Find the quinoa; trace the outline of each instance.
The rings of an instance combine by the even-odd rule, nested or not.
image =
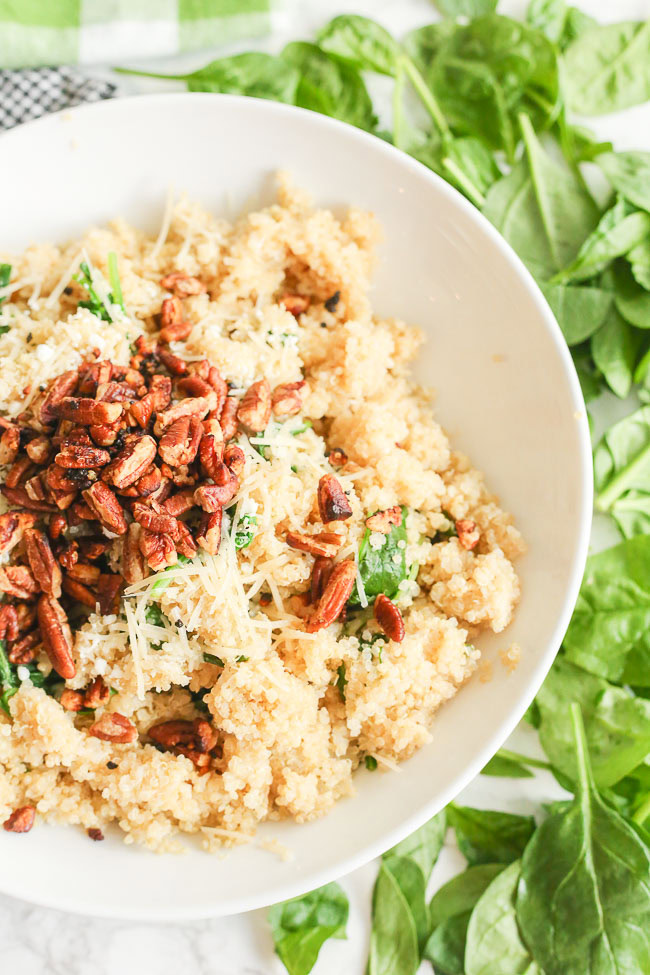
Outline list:
[[[13,265],[13,280],[37,281],[13,292],[0,311],[8,330],[0,336],[0,414],[15,418],[61,371],[75,369],[93,353],[127,366],[137,337],[155,332],[165,291],[160,279],[174,270],[200,279],[206,290],[183,300],[192,333],[170,348],[189,362],[207,358],[227,378],[234,397],[264,377],[272,387],[305,381],[300,413],[236,440],[245,457],[238,496],[225,514],[220,551],[169,571],[156,601],[164,621],[155,639],[142,625],[145,585],[128,590],[115,614],[89,613],[74,632],[75,676],[64,681],[68,691],[82,690],[99,676],[114,692],[91,716],[65,710],[54,695],[25,678],[0,718],[0,822],[19,807],[33,806],[41,818],[94,830],[115,822],[127,837],[159,851],[178,850],[180,834],[199,834],[208,849],[253,838],[258,822],[289,817],[301,823],[322,815],[353,790],[353,772],[368,754],[390,768],[430,741],[433,715],[472,675],[481,660],[473,641],[485,629],[500,633],[509,625],[520,594],[514,562],[525,548],[518,531],[467,459],[453,450],[432,412],[430,395],[411,380],[408,369],[424,338],[420,331],[398,320],[374,317],[368,295],[379,229],[373,215],[352,209],[341,221],[280,178],[278,202],[231,225],[184,198],[175,205],[163,243],[119,220],[65,246],[39,245],[4,259]],[[401,640],[390,640],[358,602],[328,626],[309,633],[306,602],[315,556],[286,544],[287,532],[338,532],[339,558],[358,559],[366,537],[375,555],[386,547],[381,532],[366,530],[366,517],[402,505],[405,532],[395,555],[409,570],[393,598],[406,630]],[[109,252],[116,255],[127,315],[106,322],[79,305],[80,291],[67,280],[83,254],[107,281]],[[208,767],[200,768],[186,755],[161,748],[147,733],[159,722],[209,720],[220,738]],[[323,526],[317,501],[320,479],[333,470],[351,512],[345,520]],[[104,714],[123,714],[137,730],[137,740],[121,745],[92,736],[89,725]],[[142,633],[135,647],[125,614],[127,602]],[[309,300],[305,310],[292,314],[287,294]],[[122,542],[117,538],[108,557],[118,572]],[[38,668],[47,675],[51,665],[41,654]]]

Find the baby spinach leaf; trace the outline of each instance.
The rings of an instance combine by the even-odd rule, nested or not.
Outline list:
[[[391,76],[396,74],[398,60],[400,56],[400,47],[391,34],[373,20],[359,15],[344,14],[336,17],[325,26],[317,36],[317,43],[321,49],[349,63],[358,70],[367,70]]]
[[[569,108],[580,115],[597,115],[616,111],[646,101],[650,96],[650,22],[624,22],[595,27],[578,37],[567,49],[564,56],[564,76],[565,94]]]
[[[578,780],[576,796],[567,811],[553,814],[540,826],[523,855],[516,902],[517,916],[525,941],[536,961],[547,975],[608,975],[615,972],[642,972],[650,969],[650,851],[634,829],[599,797],[593,781],[579,706],[574,704],[571,708],[575,739]]]
[[[618,397],[623,398],[629,393],[642,340],[641,334],[630,326],[615,309],[610,309],[604,324],[591,338],[591,350],[594,362],[604,377],[609,387]]]
[[[390,869],[382,862],[374,888],[372,910],[372,922],[368,968],[368,975],[415,975],[420,962],[416,927],[407,901]]]
[[[370,601],[381,592],[392,599],[398,592],[400,583],[407,578],[406,553],[406,521],[408,508],[402,507],[402,523],[398,526],[392,526],[380,548],[374,548],[370,543],[370,532],[367,528],[359,550],[359,571],[366,595]],[[360,604],[356,586],[349,601],[352,606]]]
[[[597,165],[601,168],[616,191],[639,208],[650,211],[650,152],[612,152],[603,154],[597,157]]]
[[[564,643],[567,659],[589,672],[612,681],[646,687],[650,686],[650,535],[640,535],[588,558],[584,577],[575,610],[565,637]]]
[[[446,808],[449,824],[454,828],[459,849],[471,864],[494,863],[509,863],[518,858],[535,829],[535,819],[531,816],[523,816],[496,811],[476,809],[457,805],[453,803]]]
[[[611,512],[617,520],[617,505],[630,491],[650,493],[650,406],[644,406],[615,424],[606,431],[594,451],[594,473],[596,493],[595,504],[598,510]],[[634,534],[627,523],[628,513],[620,526],[624,535]],[[622,509],[629,513],[630,508]],[[650,523],[646,528],[650,532]]]
[[[424,949],[430,930],[429,917],[425,898],[426,890],[426,882],[422,871],[416,862],[406,857],[392,856],[384,860],[383,867],[389,871],[397,884],[407,903],[415,926],[419,954]]]
[[[543,32],[553,43],[558,43],[563,34],[568,11],[566,0],[531,0],[526,12],[526,22],[532,28]]]
[[[346,927],[348,916],[348,898],[338,883],[331,883],[302,896],[270,907],[268,915],[276,952],[290,975],[308,975],[316,962],[321,947],[328,938],[346,938]]]
[[[631,265],[632,274],[638,283],[646,290],[650,290],[650,237],[649,237],[632,249],[626,256]]]
[[[497,6],[497,0],[434,0],[435,5],[443,16],[452,17],[461,17],[473,18],[494,12]]]
[[[585,241],[574,261],[553,279],[554,283],[563,283],[579,281],[593,277],[608,266],[614,259],[625,254],[642,242],[650,232],[650,214],[640,211],[630,212],[631,206],[622,197],[613,207],[604,214],[595,230]]]
[[[634,696],[628,691],[590,674],[560,657],[555,662],[536,698],[541,718],[539,731],[541,744],[551,763],[564,775],[574,782],[578,779],[572,723],[569,706],[574,700],[580,704],[586,731],[590,761],[596,785],[601,788],[613,785],[633,770],[650,752],[650,702]]]
[[[442,810],[412,834],[384,854],[384,860],[388,860],[392,857],[406,857],[411,859],[420,867],[426,883],[429,878],[443,845],[447,828],[446,812]]]
[[[577,7],[573,6],[568,8],[563,33],[559,41],[560,49],[564,51],[569,44],[589,31],[599,26],[597,20]]]
[[[0,692],[0,707],[8,714],[10,713],[8,702],[11,696],[16,693],[20,682],[17,677],[16,670],[9,662],[6,652],[6,642],[3,638],[0,642]]]
[[[627,262],[619,261],[613,266],[614,299],[617,310],[628,323],[642,329],[650,329],[650,293],[641,287],[636,281]],[[635,382],[639,380],[635,374]]]
[[[599,396],[603,390],[604,386],[603,378],[599,371],[595,368],[590,350],[590,343],[583,343],[582,345],[571,350],[574,363],[585,402],[587,403]]]
[[[493,879],[474,907],[469,921],[465,954],[465,975],[544,975],[537,966],[523,942],[518,928],[515,906],[515,898],[520,875],[521,861],[515,860]]]
[[[282,60],[300,73],[295,98],[296,105],[339,119],[366,130],[374,131],[377,121],[370,98],[360,74],[347,63],[331,56],[314,44],[296,41],[286,45],[281,54]]]
[[[493,184],[501,177],[501,172],[491,152],[480,140],[470,137],[446,140],[441,151],[441,165],[442,175],[455,185],[479,208],[485,204],[485,195]]]
[[[504,749],[500,749],[481,771],[481,774],[499,777],[508,777],[519,778],[532,777],[533,773],[528,769],[532,768],[549,769],[550,767],[547,762]],[[537,720],[536,727],[540,726]]]
[[[113,69],[120,73],[164,79],[184,81],[190,91],[216,92],[245,95],[294,104],[299,75],[295,68],[280,58],[260,52],[246,52],[213,61],[197,71],[185,74],[171,75],[121,68]]]
[[[423,952],[423,957],[432,963],[436,975],[465,975],[464,963],[467,929],[472,912],[469,910],[464,913],[452,916],[435,928],[428,939]]]
[[[471,911],[479,898],[494,878],[498,874],[504,869],[504,865],[500,863],[494,864],[487,863],[469,867],[442,886],[433,897],[430,903],[429,908],[431,923],[434,929],[450,918]]]
[[[577,345],[595,333],[604,322],[612,304],[612,295],[610,291],[594,286],[553,284],[548,282],[541,282],[540,287],[555,316],[569,346]]]

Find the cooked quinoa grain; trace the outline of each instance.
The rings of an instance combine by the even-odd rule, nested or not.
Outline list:
[[[31,282],[7,294],[0,308],[0,456],[3,487],[0,521],[1,652],[0,683],[0,823],[29,806],[42,819],[78,825],[96,839],[113,822],[132,840],[162,851],[178,849],[179,834],[201,834],[207,848],[251,839],[260,821],[290,817],[301,823],[323,814],[351,791],[357,765],[392,767],[430,740],[433,715],[476,670],[481,655],[472,643],[483,630],[504,631],[518,603],[519,584],[513,563],[524,549],[519,533],[466,458],[455,452],[432,414],[429,395],[409,379],[409,366],[423,339],[417,328],[373,316],[368,291],[379,232],[373,216],[353,209],[340,221],[282,180],[277,204],[230,225],[185,199],[176,204],[162,243],[119,220],[64,247],[35,245],[20,256],[0,255],[12,267],[11,280]]]

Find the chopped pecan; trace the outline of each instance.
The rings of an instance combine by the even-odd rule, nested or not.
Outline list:
[[[272,394],[272,405],[273,413],[279,417],[286,417],[294,415],[300,412],[303,404],[303,400],[302,391],[306,385],[304,380],[295,382],[282,384],[275,387]]]
[[[104,835],[101,829],[96,827],[92,827],[87,829],[87,834],[90,839],[95,842],[99,842],[104,840]]]
[[[157,374],[151,377],[149,388],[149,395],[153,397],[153,407],[156,412],[160,412],[168,406],[171,401],[172,383],[170,377]]]
[[[167,513],[161,508],[154,503],[150,506],[142,502],[136,501],[133,506],[132,512],[135,521],[147,530],[151,532],[168,534],[175,539],[178,531],[178,523],[177,519]]]
[[[108,551],[112,544],[112,541],[102,536],[83,536],[78,538],[79,550],[81,556],[85,559],[91,562],[99,558]]]
[[[104,528],[119,536],[127,532],[127,523],[123,511],[115,494],[103,482],[99,481],[83,492],[83,497]]]
[[[188,379],[201,378],[216,394],[216,404],[213,408],[214,412],[219,416],[228,393],[228,386],[216,366],[211,365],[209,360],[194,361],[188,365]],[[200,388],[192,382],[188,384],[187,379],[181,379],[178,384],[179,390],[189,395],[204,395],[195,391]]]
[[[154,427],[154,432],[156,436],[161,437],[165,430],[169,428],[173,423],[182,418],[194,416],[200,420],[204,418],[209,411],[209,402],[203,397],[188,397],[175,404],[162,412],[158,413]]]
[[[32,829],[35,819],[35,807],[31,805],[26,805],[15,810],[3,824],[3,828],[8,832],[21,833],[27,833]]]
[[[397,505],[387,509],[379,511],[368,517],[365,521],[366,526],[370,531],[385,534],[389,534],[391,530],[392,526],[400,526],[402,522],[402,511],[401,506]]]
[[[323,593],[333,567],[333,561],[329,558],[318,556],[314,561],[310,585],[310,599],[312,603],[317,603]]]
[[[173,541],[167,536],[151,532],[147,530],[142,530],[139,541],[140,550],[151,569],[155,571],[159,571],[177,562],[177,553]]]
[[[120,403],[106,403],[87,398],[64,397],[52,408],[55,416],[72,421],[83,426],[107,424],[112,425],[122,416],[124,406]]]
[[[46,436],[38,436],[30,440],[26,445],[26,452],[31,461],[39,465],[44,465],[48,463],[52,448],[51,441]]]
[[[126,383],[112,381],[99,384],[95,394],[95,399],[103,402],[126,402],[136,399],[136,391]]]
[[[38,501],[31,499],[23,487],[9,488],[4,484],[1,489],[4,495],[10,503],[25,509],[29,512],[47,512],[51,513],[56,511],[56,505],[42,501]]]
[[[271,412],[271,390],[267,380],[263,379],[252,384],[244,395],[237,410],[237,418],[242,425],[253,432],[260,432],[264,430],[270,418]]]
[[[92,439],[98,446],[105,447],[113,446],[116,442],[120,434],[120,426],[118,422],[117,424],[94,424],[89,426],[89,432]]]
[[[243,472],[245,465],[245,456],[243,451],[238,445],[230,444],[224,448],[223,461],[232,473],[237,477]]]
[[[0,553],[5,553],[11,551],[21,540],[26,529],[31,527],[37,522],[37,516],[30,512],[7,511],[0,516]]]
[[[467,550],[472,550],[477,545],[480,538],[480,533],[476,524],[473,520],[465,519],[461,519],[455,522],[455,526],[459,542],[462,547]]]
[[[206,287],[198,278],[179,271],[174,271],[162,278],[160,283],[163,288],[172,292],[179,297],[186,297],[203,293],[207,291]]]
[[[121,567],[122,574],[126,582],[130,585],[132,585],[144,579],[147,573],[144,558],[139,546],[141,530],[140,526],[135,522],[129,525],[127,533],[125,537],[122,550]]]
[[[118,744],[133,743],[137,738],[137,730],[130,720],[121,714],[116,712],[111,713],[104,713],[88,730],[88,734],[102,740]]]
[[[32,628],[36,621],[36,609],[34,605],[26,603],[20,603],[16,605],[18,629],[20,633],[24,633]]]
[[[177,534],[174,540],[176,548],[179,553],[187,558],[193,558],[196,554],[198,547],[189,529],[184,523],[179,521],[177,524]]]
[[[189,320],[184,320],[169,325],[162,329],[160,333],[160,340],[167,343],[182,341],[186,340],[192,332],[193,325]]]
[[[287,293],[280,298],[280,302],[286,309],[289,312],[296,317],[304,312],[309,308],[310,302],[310,298],[305,296],[291,293]]]
[[[78,374],[76,370],[71,370],[60,375],[53,380],[37,408],[37,416],[41,423],[47,425],[53,422],[59,415],[56,411],[58,404],[65,398],[70,397],[76,388],[78,380]]]
[[[58,554],[58,560],[63,567],[67,570],[69,570],[76,565],[79,559],[79,543],[75,540],[71,540]]]
[[[0,465],[5,465],[12,464],[15,460],[17,456],[20,444],[20,429],[16,426],[8,426],[2,433],[0,437]]]
[[[339,617],[353,589],[357,570],[355,562],[350,560],[344,560],[334,565],[323,591],[311,615],[306,623],[306,632],[314,632],[326,628]]]
[[[60,494],[76,492],[80,488],[88,487],[88,472],[84,469],[68,469],[61,467],[56,463],[52,463],[46,470],[44,476],[46,488],[51,491]],[[97,476],[93,474],[95,480]]]
[[[31,528],[25,531],[25,541],[27,558],[33,575],[42,592],[57,598],[61,595],[61,582],[62,576],[61,569],[55,558],[46,535],[41,531],[35,528]]]
[[[160,469],[152,464],[145,473],[136,481],[134,486],[137,496],[142,497],[149,497],[156,494],[161,488],[162,484],[162,475]]]
[[[39,592],[39,587],[30,570],[27,566],[17,565],[0,566],[0,592],[3,592],[20,600],[28,600]]]
[[[110,454],[105,450],[98,447],[94,447],[76,444],[63,446],[55,457],[55,461],[61,468],[84,469],[94,469],[104,466],[110,462]]]
[[[327,532],[323,532],[311,535],[294,532],[288,532],[286,536],[287,544],[292,548],[318,556],[330,558],[334,557],[341,545],[343,540],[342,536],[335,533]]]
[[[68,525],[67,516],[62,512],[60,512],[51,516],[48,523],[48,533],[51,540],[56,541],[67,529]]]
[[[194,470],[187,465],[180,465],[179,467],[173,468],[162,462],[161,469],[161,473],[165,479],[168,479],[167,484],[163,483],[163,487],[166,487],[166,491],[156,494],[155,499],[160,499],[165,500],[171,493],[173,489],[172,485],[178,487],[183,487],[196,484],[198,477]]]
[[[100,361],[92,360],[81,363],[79,370],[79,381],[78,390],[81,395],[93,394],[100,384],[104,384],[111,380],[114,370],[111,362],[107,360]]]
[[[78,561],[67,569],[67,577],[88,586],[94,586],[98,583],[101,572],[99,567],[86,562],[80,562]]]
[[[223,460],[224,450],[224,445],[223,440],[212,434],[206,434],[200,439],[199,450],[199,461],[201,470],[204,475],[208,477],[213,478]]]
[[[238,427],[237,419],[238,409],[238,402],[236,398],[227,396],[225,400],[219,418],[220,425],[224,441],[227,442],[236,435]]]
[[[18,637],[19,633],[18,618],[17,610],[15,606],[3,603],[0,607],[0,640],[15,641]]]
[[[75,676],[76,670],[72,654],[73,644],[72,634],[65,612],[57,599],[44,594],[40,597],[37,607],[38,620],[43,640],[43,644],[53,667],[59,675],[65,679],[70,679]]]
[[[62,586],[64,592],[77,602],[88,607],[94,611],[99,600],[97,594],[83,584],[66,575],[63,579]]]
[[[352,516],[352,510],[347,498],[339,481],[333,474],[325,474],[320,479],[317,493],[320,516],[323,523],[346,519]]]
[[[158,444],[158,452],[163,461],[172,467],[177,467],[191,464],[196,456],[203,433],[203,427],[198,416],[182,416],[166,428]]]
[[[174,494],[164,501],[163,507],[167,513],[175,517],[185,513],[195,507],[194,494],[194,487],[190,487],[182,489]]]
[[[8,658],[11,664],[16,665],[27,665],[32,663],[42,642],[40,630],[37,628],[28,633],[20,639],[13,643],[8,653]]]
[[[165,748],[184,755],[192,760],[200,768],[206,764],[202,761],[198,761],[199,756],[206,756],[217,746],[218,737],[216,732],[207,720],[199,718],[192,722],[184,720],[171,720],[154,725],[148,732],[149,737],[157,744]]]
[[[161,315],[161,328],[160,337],[161,341],[168,343],[174,341],[181,341],[187,338],[191,332],[193,327],[192,323],[185,319],[182,303],[178,297],[172,297],[164,300],[162,304]]]
[[[5,486],[11,489],[15,488],[23,481],[27,478],[28,473],[34,469],[29,457],[23,456],[15,460],[6,475],[5,480]]]
[[[395,642],[400,642],[404,639],[405,631],[403,619],[399,609],[385,594],[381,593],[376,596],[373,610],[375,618],[381,629],[389,639]]]
[[[94,510],[84,501],[76,501],[70,509],[69,518],[70,525],[78,525],[85,521],[89,521],[98,520],[98,517]]]
[[[102,473],[102,480],[113,485],[119,490],[128,487],[140,479],[149,469],[156,455],[157,448],[156,441],[149,435],[139,436],[132,434],[127,439],[127,443]]]
[[[212,512],[229,503],[239,490],[239,482],[237,477],[227,468],[225,464],[221,464],[214,478],[215,484],[205,484],[198,487],[194,493],[194,499],[197,505],[207,512]]]
[[[206,512],[202,513],[200,524],[195,535],[196,540],[200,546],[209,554],[216,555],[219,549],[221,538],[222,512],[222,508],[219,508],[215,511],[210,513]]]
[[[187,371],[187,363],[181,358],[170,351],[168,347],[162,346],[157,347],[157,353],[161,361],[172,375],[181,376]]]
[[[49,500],[46,487],[43,476],[42,474],[39,474],[26,481],[24,487],[26,492],[31,499],[37,501],[44,501]]]
[[[67,711],[76,712],[80,711],[84,706],[84,695],[79,691],[66,688],[62,692],[59,701],[62,708]]]
[[[130,403],[129,408],[130,414],[143,429],[147,427],[154,412],[154,394],[148,393],[139,400]]]
[[[84,706],[93,710],[105,705],[108,701],[110,697],[110,690],[101,676],[96,676],[83,695],[83,702]]]
[[[347,453],[341,448],[333,448],[328,455],[328,460],[331,466],[338,468],[345,466],[348,461]]]

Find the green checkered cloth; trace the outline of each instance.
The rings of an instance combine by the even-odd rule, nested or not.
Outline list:
[[[268,28],[270,0],[0,0],[0,68],[22,68],[46,65],[106,63],[111,64],[134,58],[157,57],[215,46],[243,37],[262,33]]]

